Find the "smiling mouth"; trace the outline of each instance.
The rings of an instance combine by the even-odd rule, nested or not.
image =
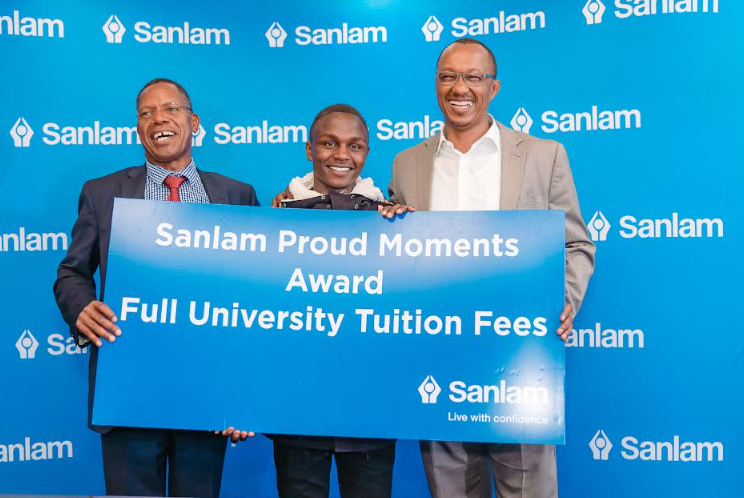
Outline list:
[[[175,134],[175,133],[171,131],[161,131],[154,134],[153,135],[153,139],[158,142],[166,140],[176,135]]]
[[[466,109],[472,107],[474,103],[472,100],[449,100],[448,102],[452,107],[460,109]]]
[[[353,169],[351,167],[343,166],[329,166],[331,165],[327,166],[332,170],[336,172],[343,173],[349,172]]]

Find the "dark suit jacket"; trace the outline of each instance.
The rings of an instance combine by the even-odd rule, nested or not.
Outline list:
[[[86,338],[79,334],[75,324],[80,313],[90,302],[97,299],[94,277],[96,270],[100,268],[100,301],[104,300],[108,250],[114,197],[144,198],[147,171],[145,165],[125,169],[103,177],[91,180],[85,183],[80,194],[77,219],[72,230],[72,239],[67,253],[58,268],[54,289],[55,298],[64,319],[70,327],[70,332],[77,344],[83,347],[88,344]],[[199,170],[199,174],[211,204],[259,205],[254,189],[249,185],[224,176]],[[97,347],[91,346],[89,380],[89,427],[99,432],[107,432],[110,428],[92,425],[92,410],[98,351]]]

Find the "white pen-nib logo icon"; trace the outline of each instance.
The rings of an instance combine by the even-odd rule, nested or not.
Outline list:
[[[432,15],[427,20],[421,29],[425,36],[426,42],[438,41],[443,30],[443,26],[436,17]]]
[[[126,30],[124,26],[120,21],[116,15],[111,15],[102,28],[106,36],[108,43],[122,43],[122,38]]]
[[[608,232],[611,226],[610,224],[601,211],[597,211],[590,220],[587,227],[593,241],[606,241]]]
[[[432,403],[432,404],[437,402],[437,398],[441,391],[440,387],[434,378],[429,374],[419,387],[418,390],[420,394],[422,399],[422,403],[429,404],[427,403]]]
[[[609,439],[607,437],[603,430],[598,430],[591,441],[589,443],[593,456],[594,460],[608,460],[609,454],[613,446]]]
[[[523,107],[520,107],[515,114],[510,123],[513,129],[519,131],[529,134],[533,121],[529,115]]]
[[[206,134],[206,132],[202,125],[200,124],[198,129],[196,133],[192,133],[192,144],[194,147],[198,147],[202,146],[203,140]]]
[[[15,147],[30,147],[30,141],[34,133],[31,128],[23,117],[19,117],[9,132],[13,139]]]
[[[278,22],[274,22],[267,31],[265,35],[269,43],[269,46],[273,48],[280,48],[284,46],[284,42],[287,36],[286,32]]]
[[[599,0],[590,0],[583,6],[582,12],[586,19],[587,24],[591,25],[594,24],[599,24],[602,22],[602,18],[605,11],[605,5]]]
[[[18,351],[21,359],[31,359],[35,358],[35,353],[39,345],[38,341],[36,339],[29,330],[24,330],[23,332],[15,344]]]

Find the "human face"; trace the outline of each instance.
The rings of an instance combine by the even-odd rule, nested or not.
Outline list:
[[[191,112],[186,101],[176,87],[169,83],[157,83],[143,90],[138,105],[138,120],[137,131],[145,150],[146,157],[151,163],[159,165],[173,171],[179,171],[188,165],[191,161],[192,132],[198,131],[199,125],[199,119],[197,115]]]
[[[368,142],[368,131],[358,117],[347,113],[336,112],[323,116],[316,124],[313,133],[306,145],[307,159],[313,162],[314,178],[314,191],[325,194],[334,191],[352,190],[363,169],[369,149]]]
[[[464,131],[482,126],[487,126],[488,120],[488,106],[500,89],[500,81],[489,78],[480,86],[468,87],[461,76],[453,86],[444,86],[436,79],[436,90],[438,103],[444,115],[446,125],[460,131]],[[467,73],[478,73],[491,74],[493,70],[486,50],[475,44],[452,44],[441,56],[437,71],[447,71]]]

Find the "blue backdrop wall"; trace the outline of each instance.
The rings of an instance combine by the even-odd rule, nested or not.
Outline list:
[[[119,2],[3,0],[0,6],[0,96],[0,264],[2,268],[0,344],[0,492],[90,494],[104,493],[98,436],[86,428],[87,353],[72,346],[50,290],[76,215],[77,196],[84,181],[144,161],[136,136],[135,95],[153,77],[170,77],[185,85],[204,126],[195,140],[197,165],[254,184],[264,205],[295,176],[309,171],[303,144],[314,113],[330,103],[347,102],[359,108],[370,125],[372,150],[364,173],[386,186],[395,154],[431,135],[442,126],[434,92],[435,61],[443,46],[461,36],[476,36],[496,53],[503,88],[490,107],[493,116],[512,127],[566,144],[587,223],[598,246],[596,271],[567,352],[567,445],[558,449],[560,493],[563,497],[741,496],[733,476],[744,467],[743,407],[744,339],[739,311],[742,237],[739,192],[744,176],[737,144],[744,131],[737,117],[742,113],[742,3],[729,0],[533,0],[495,1],[333,0],[259,2],[172,0]],[[228,450],[223,496],[276,496],[270,442],[259,437]],[[395,478],[395,497],[428,495],[416,442],[399,442]]]

